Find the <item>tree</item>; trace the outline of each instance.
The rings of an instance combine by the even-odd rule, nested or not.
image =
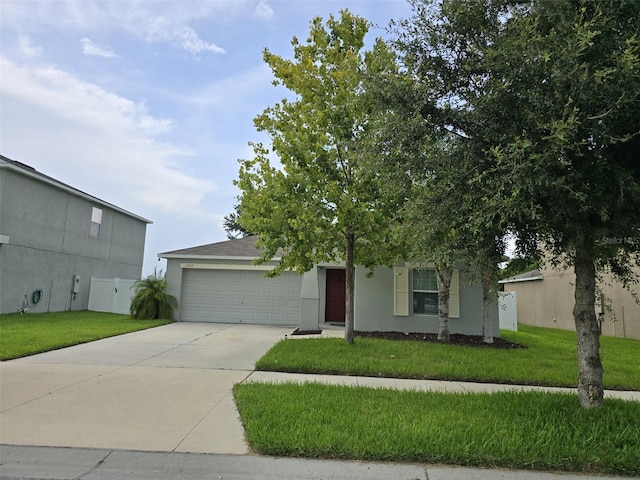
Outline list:
[[[346,274],[345,341],[354,342],[354,296],[355,264],[370,268],[396,260],[395,249],[390,246],[389,229],[395,206],[380,190],[377,173],[365,165],[371,160],[368,144],[372,121],[371,99],[365,94],[364,82],[367,76],[396,68],[393,55],[381,40],[376,40],[371,51],[364,51],[364,39],[369,27],[368,22],[344,10],[338,20],[331,15],[324,27],[319,16],[312,21],[307,44],[302,44],[294,36],[292,43],[294,54],[290,61],[265,50],[264,59],[274,73],[276,84],[282,84],[296,95],[294,100],[284,99],[254,119],[257,129],[270,135],[272,149],[281,164],[281,169],[271,165],[269,150],[263,144],[252,144],[256,158],[241,162],[238,184],[241,190],[239,223],[242,227],[258,235],[258,244],[263,250],[259,262],[270,261],[280,249],[282,258],[271,274],[276,275],[289,268],[304,273],[318,263],[345,261]]]
[[[162,272],[155,272],[143,280],[139,280],[134,284],[135,294],[131,302],[130,310],[133,319],[172,319],[174,310],[177,306],[177,301],[175,297],[166,293],[166,281]]]
[[[607,239],[637,238],[640,227],[640,131],[640,4],[634,0],[507,2],[496,0],[453,0],[440,3],[415,1],[413,18],[401,24],[398,37],[408,69],[438,94],[431,110],[432,119],[462,138],[477,162],[461,164],[460,174],[469,176],[475,197],[483,200],[468,220],[481,230],[489,227],[496,219],[516,233],[518,246],[525,255],[542,247],[550,261],[572,264],[576,275],[574,318],[576,326],[579,367],[578,392],[582,406],[589,408],[601,405],[603,396],[602,366],[599,354],[599,332],[595,309],[595,279],[597,269],[607,266],[625,282],[633,281],[631,267],[638,264],[638,241],[615,243]]]
[[[234,211],[224,216],[223,223],[223,227],[227,234],[227,239],[235,239],[242,238],[253,235],[253,234],[244,229],[239,222],[240,213],[238,204],[234,206]]]
[[[371,84],[379,111],[376,144],[379,162],[373,166],[385,177],[381,188],[396,194],[402,207],[395,228],[407,255],[419,266],[435,265],[438,288],[438,340],[449,342],[449,313],[448,304],[450,287],[454,266],[464,263],[466,276],[470,279],[480,278],[483,288],[484,339],[488,344],[493,342],[490,302],[497,296],[497,263],[503,256],[505,227],[498,221],[479,226],[468,220],[471,214],[483,200],[477,188],[471,188],[464,164],[472,170],[477,157],[468,153],[468,140],[449,130],[446,125],[438,121],[435,107],[438,91],[428,82],[423,82],[408,68],[406,73],[376,78]]]

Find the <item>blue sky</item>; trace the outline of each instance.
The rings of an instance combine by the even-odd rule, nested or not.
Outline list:
[[[160,252],[226,240],[221,220],[232,211],[238,191],[233,184],[238,172],[238,159],[252,157],[248,141],[266,141],[253,127],[253,118],[288,93],[272,85],[272,74],[262,60],[263,48],[285,57],[292,57],[291,38],[306,39],[312,17],[327,17],[346,8],[380,26],[369,33],[369,40],[382,35],[389,20],[410,16],[410,6],[403,0],[263,0],[144,0],[1,0],[0,5],[0,154],[27,164],[48,175],[155,222],[148,227],[143,275],[152,274]]]

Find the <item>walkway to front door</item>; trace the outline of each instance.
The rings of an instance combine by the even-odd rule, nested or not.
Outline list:
[[[325,323],[345,323],[345,289],[346,271],[343,269],[327,269],[326,282],[326,296]]]

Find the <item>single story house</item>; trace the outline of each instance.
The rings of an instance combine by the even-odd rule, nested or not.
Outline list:
[[[344,323],[345,301],[345,265],[329,264],[318,265],[303,275],[287,271],[274,278],[266,278],[264,274],[275,266],[278,258],[267,264],[255,265],[254,260],[259,256],[256,247],[256,236],[237,239],[162,253],[157,256],[167,260],[166,277],[168,293],[173,295],[180,301],[174,319],[181,321],[268,324],[297,326],[301,330],[318,330],[324,323],[339,324]],[[413,270],[408,262],[400,261],[394,268],[378,267],[371,278],[364,267],[356,267],[354,302],[356,331],[388,331],[437,333],[437,284],[434,269]],[[457,269],[452,280],[450,306],[450,332],[482,336],[482,288],[478,282],[470,284]],[[494,336],[499,336],[497,303],[492,307]]]
[[[0,313],[86,310],[89,306],[91,277],[100,278],[140,279],[142,267],[147,226],[151,221],[68,185],[25,164],[0,155]]]
[[[576,331],[573,313],[575,301],[575,274],[569,269],[558,270],[547,266],[539,270],[535,270],[500,281],[504,288],[504,292],[516,292],[518,323],[529,325],[557,328]],[[640,339],[640,306],[634,298],[640,296],[640,290],[637,284],[632,286],[632,292],[626,289],[609,275],[604,274],[598,284],[601,295],[597,300],[596,311],[600,321],[602,335]]]

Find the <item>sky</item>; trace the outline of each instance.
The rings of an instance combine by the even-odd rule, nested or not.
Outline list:
[[[166,266],[156,258],[158,253],[226,240],[222,217],[232,212],[239,191],[232,182],[238,177],[238,159],[253,157],[249,141],[268,142],[268,137],[256,131],[252,119],[290,93],[282,87],[274,87],[272,73],[261,57],[265,48],[282,57],[292,58],[291,38],[306,40],[312,18],[337,16],[344,7],[374,23],[367,40],[384,35],[389,21],[410,16],[410,5],[404,0],[58,0],[1,0],[0,5],[0,153],[85,192],[152,221],[147,230],[142,277]]]

